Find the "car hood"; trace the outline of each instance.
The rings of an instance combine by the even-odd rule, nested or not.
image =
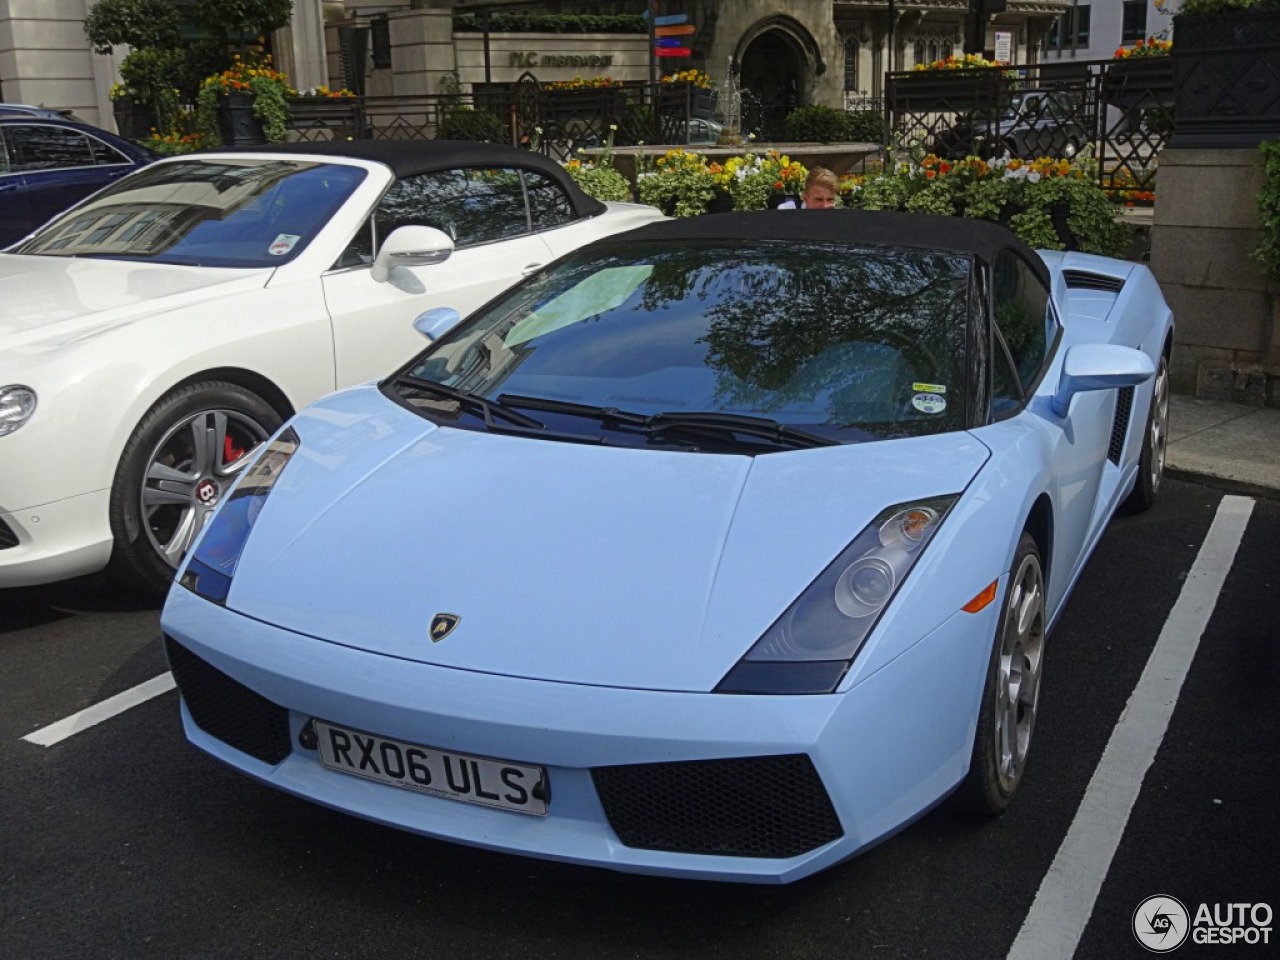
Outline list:
[[[64,342],[79,339],[112,327],[207,299],[211,288],[220,287],[220,293],[263,286],[271,274],[271,269],[237,269],[150,264],[116,260],[0,254],[0,354],[49,340]]]
[[[888,505],[962,491],[988,457],[988,449],[967,433],[786,452],[750,457],[602,447],[438,427],[368,388],[334,394],[293,421],[302,443],[267,500],[239,563],[226,605],[245,615],[329,641],[394,657],[468,670],[575,683],[661,690],[709,690],[842,549]],[[453,632],[434,643],[428,629],[441,612],[460,618]]]

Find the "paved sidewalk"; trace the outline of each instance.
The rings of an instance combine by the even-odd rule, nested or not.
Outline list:
[[[1171,394],[1166,467],[1168,474],[1243,493],[1280,499],[1280,409],[1251,407],[1227,402],[1203,400],[1185,395]]]

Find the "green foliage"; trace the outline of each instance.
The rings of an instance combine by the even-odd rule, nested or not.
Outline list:
[[[579,163],[574,160],[566,165],[566,171],[585,193],[600,201],[630,201],[632,197],[630,186],[624,176],[611,166]]]
[[[849,141],[856,142],[883,143],[885,139],[886,127],[884,114],[880,111],[868,110],[848,113],[849,123],[847,130]]]
[[[500,118],[490,111],[481,109],[477,110],[466,106],[457,106],[449,110],[441,120],[436,139],[497,142],[504,142],[506,138],[506,130]]]
[[[1258,10],[1273,9],[1280,7],[1280,0],[1184,0],[1178,9],[1178,15],[1194,15],[1198,16]]]
[[[120,64],[120,73],[124,97],[150,105],[154,113],[157,129],[164,131],[173,130],[178,123],[180,92],[174,85],[174,78],[183,55],[181,50],[154,48],[138,48],[131,51]],[[113,98],[120,99],[113,90]]]
[[[639,15],[555,14],[501,12],[490,15],[490,32],[513,33],[543,32],[554,33],[648,33],[647,23]],[[454,13],[453,28],[456,32],[478,32],[484,29],[483,16],[472,13]]]
[[[84,29],[95,52],[109,55],[114,46],[126,45],[136,49],[177,47],[180,41],[178,13],[171,0],[99,0],[89,12],[84,21]]]
[[[1257,211],[1262,230],[1262,237],[1254,255],[1269,276],[1280,280],[1280,141],[1263,142],[1260,147],[1263,154],[1264,170],[1264,181],[1257,198]]]
[[[788,139],[799,142],[814,141],[823,143],[840,142],[848,142],[852,141],[853,124],[849,114],[834,108],[816,104],[797,108],[787,115],[785,122]]]
[[[1026,165],[1020,161],[989,165],[975,157],[952,164],[928,156],[922,165],[904,164],[894,171],[867,176],[844,198],[847,206],[876,210],[899,210],[993,220],[1006,223],[1023,241],[1034,248],[1061,250],[1066,246],[1058,225],[1064,222],[1079,250],[1106,256],[1122,257],[1128,245],[1131,229],[1117,222],[1115,208],[1097,182],[1095,168],[1044,159]]]
[[[716,192],[717,184],[704,159],[700,155],[674,149],[657,161],[656,169],[652,171],[637,171],[637,193],[640,201],[657,207],[670,216],[687,217],[705,213]]]
[[[292,0],[196,0],[193,15],[197,22],[213,35],[237,39],[263,36],[290,23],[292,12]]]

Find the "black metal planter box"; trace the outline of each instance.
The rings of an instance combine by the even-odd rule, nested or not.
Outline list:
[[[1268,139],[1280,139],[1280,9],[1260,11],[1226,12],[1213,15],[1181,15],[1176,17],[1172,53],[1174,84],[1174,133],[1169,145],[1176,148],[1251,148]]]

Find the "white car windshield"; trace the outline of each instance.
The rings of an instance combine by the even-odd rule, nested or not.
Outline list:
[[[367,175],[361,167],[290,159],[252,160],[191,158],[180,162],[150,166],[117,182],[84,203],[51,221],[11,252],[36,255],[111,258],[173,264],[225,267],[275,267],[300,253]]]

